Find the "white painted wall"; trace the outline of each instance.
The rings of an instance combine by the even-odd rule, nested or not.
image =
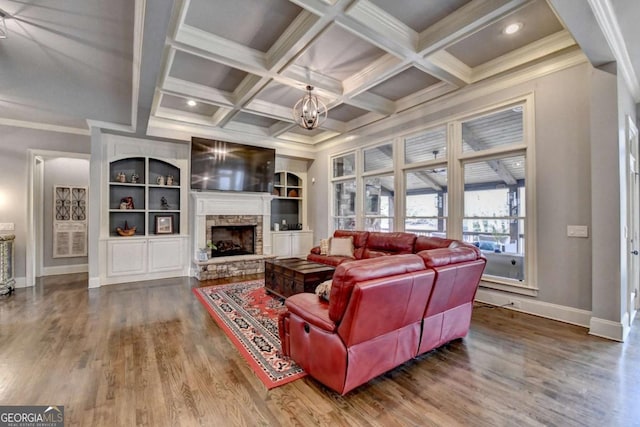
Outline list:
[[[16,276],[18,283],[24,283],[26,251],[26,237],[28,194],[28,169],[27,165],[28,149],[36,149],[89,154],[89,136],[59,133],[6,126],[0,126],[0,179],[0,198],[6,201],[0,205],[0,222],[15,222],[15,250],[16,258],[15,262]]]

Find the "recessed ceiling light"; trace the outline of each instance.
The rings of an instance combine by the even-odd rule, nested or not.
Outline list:
[[[190,99],[190,100],[187,101],[187,105],[191,107],[193,107],[197,105],[196,101]]]
[[[523,24],[518,22],[519,23],[513,23],[505,27],[503,31],[504,34],[511,35],[521,30],[523,26]]]

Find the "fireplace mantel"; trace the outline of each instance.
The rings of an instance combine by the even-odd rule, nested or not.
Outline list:
[[[270,228],[271,218],[271,205],[272,195],[265,193],[223,192],[191,192],[192,207],[190,211],[192,216],[190,223],[192,228],[190,233],[193,237],[193,250],[192,255],[195,262],[199,249],[206,247],[206,217],[214,215],[254,215],[262,217],[262,239],[263,245],[261,254],[268,255],[272,254],[272,248]]]

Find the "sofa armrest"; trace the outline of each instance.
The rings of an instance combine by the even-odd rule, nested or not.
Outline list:
[[[331,332],[336,331],[336,325],[329,317],[329,303],[314,294],[308,293],[299,293],[291,296],[285,300],[285,304],[290,313],[297,315],[305,321],[321,329]]]

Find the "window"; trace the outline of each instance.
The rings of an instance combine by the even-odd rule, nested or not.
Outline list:
[[[408,171],[405,175],[405,231],[421,235],[441,237],[446,237],[447,203],[447,167],[431,169],[423,169]]]
[[[365,197],[365,224],[364,229],[368,231],[393,231],[394,203],[394,177],[391,175],[385,176],[367,177],[364,179]]]
[[[463,235],[465,240],[479,247],[487,259],[485,274],[511,280],[525,281],[525,213],[521,201],[525,193],[524,155],[505,158],[497,158],[479,162],[468,163],[464,165],[464,206]]]
[[[334,229],[345,229],[352,230],[356,229],[356,181],[355,177],[356,169],[356,157],[355,152],[343,155],[332,158],[333,194],[333,223]]]
[[[462,239],[477,246],[487,258],[483,286],[535,295],[535,268],[526,258],[535,251],[535,226],[532,213],[527,213],[534,196],[525,184],[532,181],[533,159],[532,141],[533,97],[524,97],[520,100],[468,115],[450,118],[445,124],[430,127],[407,136],[398,135],[395,139],[358,149],[332,158],[334,199],[333,221],[335,228],[387,231],[401,230],[421,235]],[[400,192],[402,198],[395,198],[396,191]]]

